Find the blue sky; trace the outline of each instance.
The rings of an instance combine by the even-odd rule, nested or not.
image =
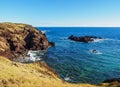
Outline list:
[[[35,26],[74,26],[78,27],[83,26],[111,26],[120,27],[120,0],[0,0],[0,22],[14,22],[31,24]]]

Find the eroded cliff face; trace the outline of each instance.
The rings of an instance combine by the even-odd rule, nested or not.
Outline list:
[[[0,23],[0,56],[5,56],[11,59],[14,58],[18,57],[19,55],[24,53],[28,50],[42,50],[47,49],[50,44],[47,39],[45,34],[41,34],[43,33],[30,25],[17,23]]]

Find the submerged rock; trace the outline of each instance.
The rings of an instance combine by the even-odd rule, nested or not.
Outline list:
[[[103,83],[97,85],[100,87],[120,87],[120,78],[111,78],[113,79],[108,79],[104,81],[103,82]]]
[[[32,26],[31,25],[16,23],[0,23],[0,56],[5,56],[11,59],[14,58],[18,57],[20,54],[24,54],[27,50],[44,50],[48,48],[51,42],[49,43],[48,39],[47,39],[45,34],[43,34],[43,33]]]
[[[111,78],[113,79],[108,79],[102,82],[104,83],[108,83],[115,82],[119,82],[120,84],[120,78]]]
[[[68,39],[75,41],[82,42],[91,42],[95,40],[96,39],[103,39],[101,37],[91,36],[82,36],[78,37],[73,35],[71,35]]]

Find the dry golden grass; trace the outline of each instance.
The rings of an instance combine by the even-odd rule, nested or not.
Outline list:
[[[4,38],[0,37],[0,52],[3,52],[9,49],[9,46]]]
[[[8,42],[7,43],[6,39],[11,38],[13,41],[23,41],[25,36],[23,35],[15,34],[15,32],[18,33],[16,32],[24,31],[24,28],[23,27],[27,26],[24,24],[18,24],[6,22],[7,23],[0,23],[0,52],[3,52],[9,49],[10,48]],[[22,28],[21,29],[21,27],[22,27]],[[8,37],[8,35],[9,35],[9,36]],[[6,37],[7,37],[8,38],[6,38]],[[22,43],[23,43],[24,42],[22,42]]]
[[[26,26],[26,24],[21,24],[17,23],[19,24],[15,23],[6,22],[4,23],[0,23],[0,27],[4,30],[8,30],[9,32],[14,33],[16,31],[24,30],[22,28]]]
[[[13,41],[15,42],[22,41],[24,37],[20,35],[16,34],[13,34],[12,36],[11,34],[12,40]]]
[[[0,55],[3,55],[1,53],[6,53],[4,52],[11,53],[11,51],[8,52],[8,50],[11,50],[10,47],[11,49],[10,44],[12,47],[13,44],[11,43],[17,43],[15,44],[20,43],[21,47],[22,46],[26,45],[26,41],[25,40],[29,33],[30,35],[30,32],[33,32],[36,37],[40,36],[38,37],[43,38],[43,36],[40,31],[39,31],[35,28],[30,25],[26,24],[18,23],[14,23],[7,22],[3,23],[0,23],[0,51]],[[8,55],[7,57],[9,57]],[[32,37],[32,34],[31,35]]]
[[[13,62],[3,57],[0,57],[0,87],[97,87],[89,84],[72,84],[65,82],[60,79],[59,78],[53,71],[49,69],[49,68],[44,62],[38,63],[28,64],[24,64]]]

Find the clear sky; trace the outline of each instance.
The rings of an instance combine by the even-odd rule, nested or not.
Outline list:
[[[117,26],[115,27],[119,26],[120,28],[120,0],[0,0],[0,22],[14,22],[31,24],[35,26],[78,26]]]

